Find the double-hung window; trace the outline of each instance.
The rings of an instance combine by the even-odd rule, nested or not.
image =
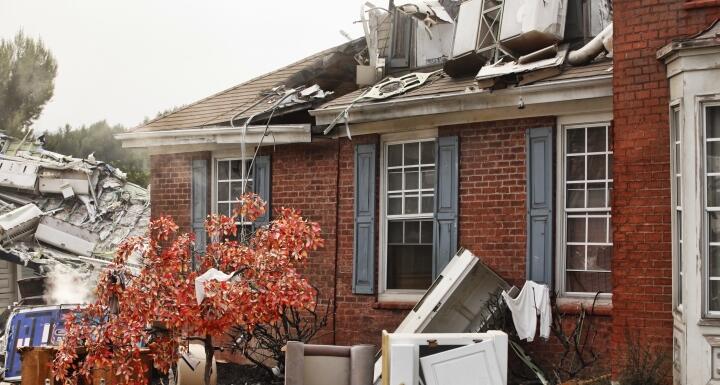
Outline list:
[[[214,213],[232,216],[234,210],[239,202],[238,198],[243,194],[243,183],[245,192],[253,191],[253,176],[250,168],[250,160],[243,161],[240,159],[217,159],[215,165],[215,202]],[[239,218],[237,223],[239,238],[244,234],[249,234],[251,229],[252,223]]]
[[[383,191],[384,213],[381,225],[384,241],[384,285],[385,292],[409,292],[428,289],[433,279],[433,240],[435,184],[436,174],[435,139],[429,139],[418,141],[390,142],[384,143]]]
[[[562,155],[563,179],[561,184],[564,191],[562,247],[561,253],[563,266],[561,281],[562,293],[610,293],[612,289],[611,276],[612,241],[611,218],[612,166],[611,133],[609,123],[564,126],[562,131],[563,139]]]
[[[670,113],[671,158],[672,200],[673,213],[674,217],[673,236],[673,250],[677,284],[676,285],[676,298],[675,303],[676,307],[681,308],[682,304],[682,285],[683,281],[682,258],[682,188],[681,136],[680,121],[680,113],[679,106],[672,106]]]
[[[707,279],[706,300],[707,308],[710,313],[720,314],[720,104],[712,104],[703,105],[703,119],[705,135],[705,155],[706,159],[705,170],[706,176],[705,219],[707,246],[706,253],[707,257],[706,272]]]

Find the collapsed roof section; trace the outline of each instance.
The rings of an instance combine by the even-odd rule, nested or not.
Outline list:
[[[25,142],[0,134],[0,142],[4,144],[0,153],[0,259],[27,266],[42,274],[57,263],[92,269],[94,265],[105,265],[112,257],[118,245],[128,237],[144,234],[150,219],[149,191],[127,181],[124,172],[108,164],[96,160],[91,156],[87,159],[79,159],[44,150],[39,142]]]

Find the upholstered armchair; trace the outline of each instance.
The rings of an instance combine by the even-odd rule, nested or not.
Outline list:
[[[292,341],[287,344],[285,359],[285,385],[372,385],[373,378],[375,347],[371,345],[343,346],[321,345],[311,345]]]

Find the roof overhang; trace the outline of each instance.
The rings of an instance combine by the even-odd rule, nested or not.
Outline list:
[[[579,102],[612,98],[612,73],[604,75],[539,83],[493,91],[484,90],[388,99],[380,102],[357,104],[350,109],[348,115],[348,123],[356,124],[448,114],[454,114],[471,111],[512,110],[518,111],[519,115],[527,115],[518,110],[538,111],[539,116],[555,115],[558,108],[565,110],[562,105],[566,102]],[[309,111],[315,117],[317,125],[328,125],[348,106],[335,106],[329,108]],[[514,118],[513,114],[508,114],[507,118]]]
[[[116,134],[115,138],[121,141],[124,148],[152,148],[191,145],[211,145],[242,144],[257,145],[263,143],[283,144],[292,143],[306,143],[311,141],[311,124],[296,124],[294,125],[273,125],[267,126],[267,135],[265,135],[266,125],[249,126],[243,136],[243,127],[208,127],[174,130],[134,132]],[[262,138],[269,135],[270,138]]]

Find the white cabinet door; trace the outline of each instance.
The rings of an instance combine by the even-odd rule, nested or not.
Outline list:
[[[504,385],[498,363],[498,359],[494,343],[490,341],[484,341],[420,358],[426,385]]]

